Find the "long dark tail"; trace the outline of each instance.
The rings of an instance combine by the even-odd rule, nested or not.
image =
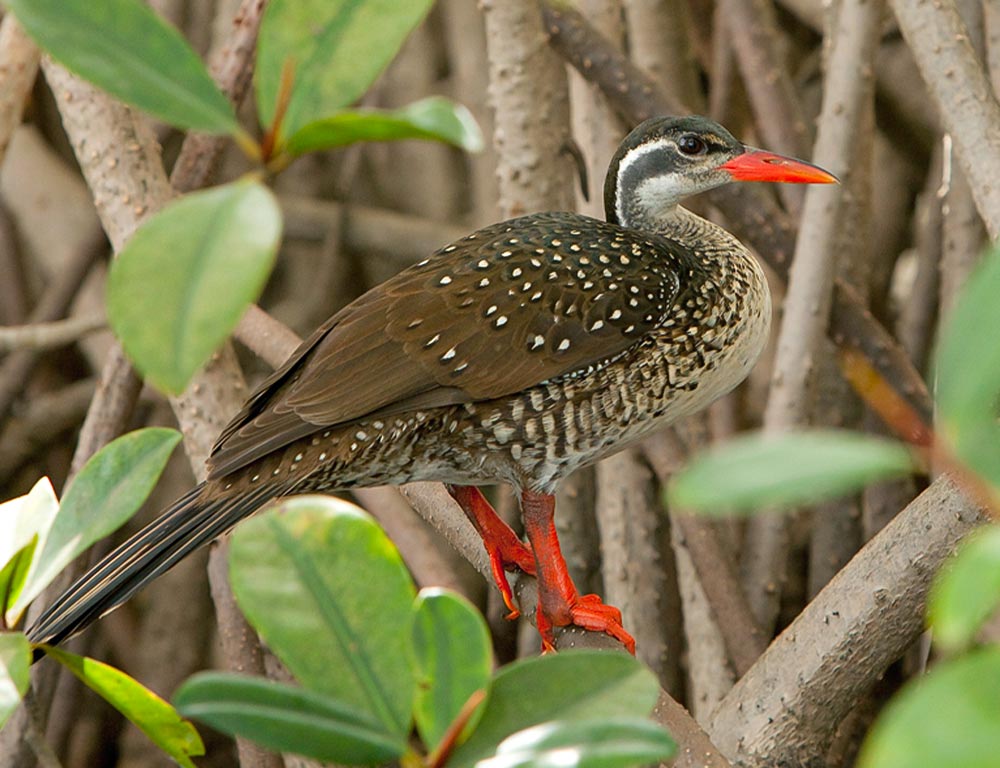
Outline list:
[[[32,643],[56,644],[81,631],[105,614],[122,604],[140,589],[166,571],[192,552],[227,531],[242,519],[258,509],[274,497],[274,490],[210,500],[203,499],[205,485],[201,484],[179,499],[160,516],[105,557],[60,596],[26,632]]]

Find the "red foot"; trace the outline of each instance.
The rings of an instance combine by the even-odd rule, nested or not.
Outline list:
[[[532,551],[497,514],[490,503],[475,486],[448,486],[449,491],[475,526],[481,537],[489,558],[493,578],[509,611],[507,619],[516,619],[520,614],[514,602],[512,591],[505,571],[518,569],[530,575],[536,575],[535,560]]]
[[[596,593],[577,597],[568,607],[569,620],[561,626],[574,625],[590,631],[604,632],[621,642],[629,653],[635,655],[635,639],[623,628],[621,613],[616,607],[604,604]],[[540,604],[536,619],[536,624],[542,639],[542,653],[555,651],[554,643],[553,623],[545,613]]]
[[[631,654],[635,654],[635,641],[623,627],[621,613],[615,606],[605,605],[597,595],[579,595],[566,567],[553,523],[554,497],[549,494],[540,494],[524,491],[522,495],[522,512],[528,537],[533,549],[538,569],[539,606],[536,616],[536,624],[541,635],[543,653],[554,650],[553,626],[575,625],[588,630],[604,632],[621,642]]]

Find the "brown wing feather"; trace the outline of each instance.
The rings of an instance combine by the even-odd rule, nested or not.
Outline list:
[[[677,294],[677,266],[687,256],[671,241],[572,214],[540,214],[498,224],[476,232],[368,292],[329,320],[260,388],[220,438],[211,460],[211,476],[222,476],[321,427],[342,424],[365,416],[502,397],[619,354],[664,320]]]

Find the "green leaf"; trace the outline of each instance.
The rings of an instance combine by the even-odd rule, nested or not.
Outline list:
[[[144,3],[133,0],[7,0],[6,5],[40,46],[66,67],[114,96],[175,126],[212,133],[237,133],[239,129],[232,106],[215,85],[200,59],[178,32],[159,17]]]
[[[481,614],[460,595],[442,589],[424,589],[419,594],[414,606],[413,640],[417,674],[417,689],[413,710],[418,731],[425,744],[431,749],[437,746],[447,729],[474,692],[488,687],[492,669],[492,655],[489,631]]]
[[[562,652],[516,662],[500,670],[495,677],[479,724],[465,743],[458,747],[449,762],[450,768],[462,768],[494,754],[499,743],[518,731],[553,720],[576,720],[618,717],[645,717],[655,704],[659,688],[655,676],[632,656],[619,652],[577,650]]]
[[[190,758],[205,754],[201,739],[192,724],[182,719],[176,710],[167,702],[118,669],[90,658],[76,655],[55,647],[44,646],[44,650],[139,728],[159,747],[169,756],[185,768],[197,768]]]
[[[626,718],[555,721],[532,727],[514,734],[499,744],[495,756],[477,762],[476,768],[622,768],[660,762],[674,756],[677,745],[664,729],[649,720]]]
[[[758,433],[737,438],[696,458],[673,478],[668,488],[668,503],[673,507],[688,511],[719,513],[754,510],[763,506],[809,503],[860,489],[875,481],[899,476],[916,470],[909,449],[904,444],[831,429],[771,436]]]
[[[359,109],[341,111],[331,116],[305,125],[288,139],[286,149],[292,156],[311,151],[335,148],[362,141],[389,141],[407,139],[426,139],[449,143],[470,151],[479,151],[483,145],[482,135],[473,117],[466,108],[442,97],[430,97],[396,110]]]
[[[284,120],[282,136],[293,136],[304,126],[327,117],[358,99],[395,56],[406,38],[425,16],[434,0],[272,0],[265,12],[259,36],[257,65],[255,74],[258,109],[262,125],[271,126],[275,115],[283,69],[288,61],[293,68],[293,86]]]
[[[909,683],[897,694],[880,715],[864,744],[857,765],[863,768],[995,768],[1000,750],[1000,647],[993,646],[938,665],[925,676]]]
[[[1000,345],[987,342],[988,334],[1000,326],[1000,303],[996,298],[1000,290],[1000,248],[994,248],[970,277],[954,307],[939,346],[936,365],[937,395],[942,430],[950,439],[957,455],[970,467],[990,481],[994,487],[1000,489],[1000,424],[997,419],[997,408],[1000,401]]]
[[[67,489],[51,527],[41,543],[23,589],[9,612],[12,618],[18,616],[37,595],[75,558],[92,544],[117,529],[135,514],[154,486],[181,436],[176,430],[164,428],[148,428],[134,431],[115,439],[91,457]]]
[[[372,764],[388,762],[403,755],[408,748],[405,739],[386,731],[377,723],[345,703],[314,692],[265,679],[220,673],[202,673],[186,681],[174,696],[174,703],[184,716],[200,720],[225,733],[248,738],[274,751],[295,753],[323,761],[350,764]]]
[[[38,543],[38,534],[36,533],[26,545],[14,555],[0,571],[0,611],[4,616],[5,622],[7,613],[20,595],[33,560],[34,553]]]
[[[971,644],[979,630],[1000,604],[1000,526],[992,525],[973,533],[962,544],[956,557],[940,570],[933,585],[928,606],[928,619],[933,631],[934,642],[946,650],[954,652]]]
[[[0,633],[0,729],[18,706],[29,685],[29,672],[31,660],[31,648],[26,636],[21,633]]]
[[[234,533],[230,550],[230,579],[240,607],[252,625],[305,688],[342,700],[382,725],[387,732],[403,737],[409,733],[415,684],[409,639],[414,591],[410,578],[394,546],[366,513],[342,500],[319,496],[303,496],[287,499],[267,513],[244,522]]]
[[[181,197],[143,224],[111,266],[108,285],[108,318],[135,365],[161,389],[178,394],[233,329],[250,303],[259,296],[273,265],[281,228],[281,215],[273,195],[261,183],[245,180]]]

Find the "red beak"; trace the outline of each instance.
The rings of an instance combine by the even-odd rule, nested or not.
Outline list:
[[[728,171],[734,181],[755,181],[797,183],[840,183],[836,176],[815,165],[789,157],[749,147],[746,151],[720,166],[724,170]]]

